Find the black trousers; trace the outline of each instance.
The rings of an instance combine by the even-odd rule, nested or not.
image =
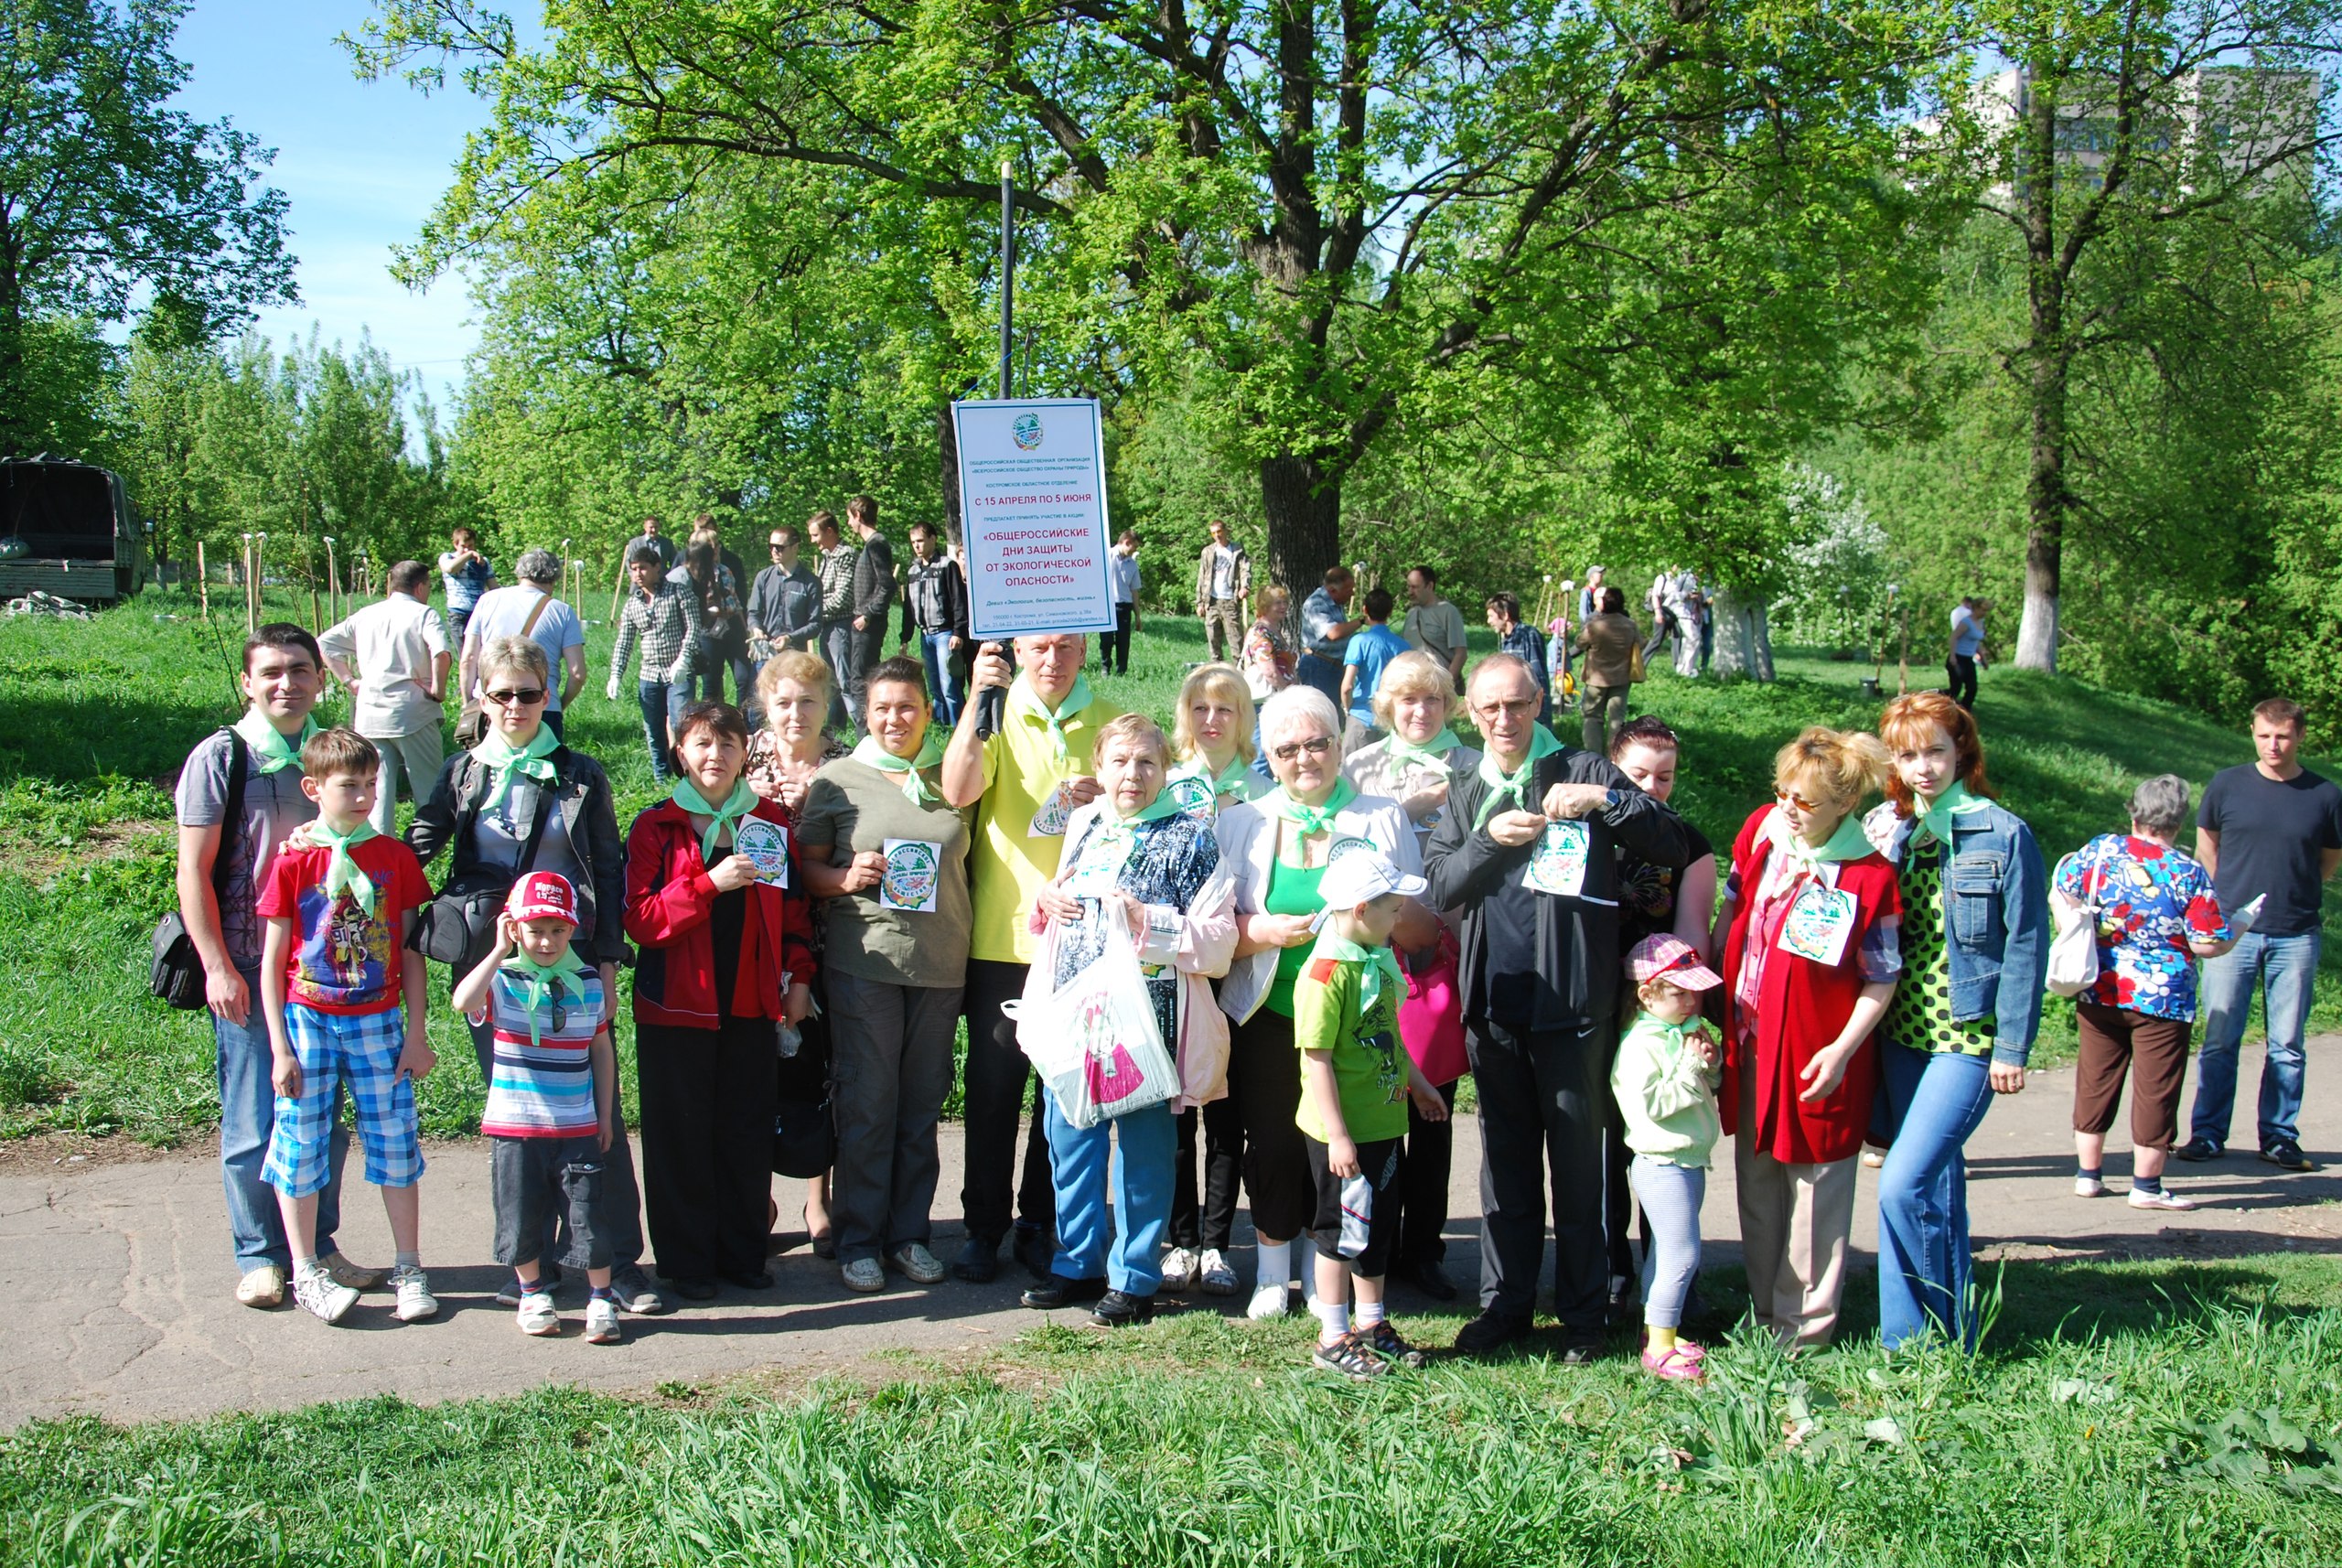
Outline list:
[[[1230,1097],[1240,1123],[1243,1179],[1256,1236],[1278,1240],[1294,1240],[1310,1227],[1316,1208],[1316,1185],[1303,1134],[1295,1122],[1302,1090],[1300,1055],[1295,1046],[1294,1021],[1262,1006],[1247,1021],[1234,1026],[1229,1071]]]
[[[1133,604],[1118,603],[1115,607],[1116,628],[1101,635],[1101,671],[1119,674],[1126,673],[1134,610]]]
[[[858,730],[866,726],[865,696],[868,672],[885,659],[886,617],[865,617],[872,624],[858,631],[854,629],[850,619],[847,623],[848,668],[844,672],[845,695],[853,723]]]
[[[1190,1110],[1177,1117],[1177,1139],[1168,1240],[1173,1247],[1226,1251],[1230,1243],[1241,1176],[1244,1143],[1242,1126],[1231,1094]],[[1197,1176],[1198,1123],[1202,1133],[1203,1183],[1199,1206]]]
[[[1591,1335],[1603,1329],[1606,1312],[1607,1253],[1603,1214],[1603,1134],[1609,1092],[1606,1071],[1607,1030],[1590,1022],[1573,1029],[1521,1033],[1487,1020],[1466,1019],[1466,1038],[1476,1080],[1483,1149],[1481,1185],[1483,1217],[1481,1300],[1484,1308],[1525,1317],[1532,1312],[1543,1260],[1549,1175],[1555,1255],[1554,1312],[1566,1330]]]
[[[1643,648],[1644,657],[1647,662],[1656,658],[1671,635],[1680,638],[1684,633],[1673,612],[1663,608],[1654,618],[1652,630]]]
[[[1013,1216],[1045,1230],[1053,1228],[1055,1190],[1046,1136],[1039,1113],[1041,1087],[1016,1041],[1015,1025],[1000,1012],[1000,1004],[1022,996],[1028,965],[972,959],[966,968],[963,1004],[968,1026],[969,1049],[963,1075],[964,1130],[962,1209],[968,1234],[997,1242],[1010,1230]],[[1012,1178],[1017,1170],[1016,1138],[1029,1100],[1034,1111],[1012,1205]]]
[[[1449,1215],[1448,1190],[1453,1152],[1453,1121],[1428,1122],[1409,1100],[1409,1122],[1400,1176],[1389,1200],[1400,1215],[1396,1258],[1397,1266],[1402,1269],[1422,1263],[1442,1262],[1445,1256],[1444,1230]],[[1438,1089],[1441,1096],[1452,1112],[1457,1095],[1457,1085],[1452,1082]]]
[[[769,1019],[725,1017],[715,1030],[638,1023],[636,1033],[647,1216],[658,1274],[670,1279],[705,1280],[726,1274],[755,1274],[765,1268],[776,1086],[774,1024]]]
[[[1947,668],[1950,683],[1945,693],[1962,707],[1972,710],[1978,688],[1975,659],[1971,656],[1955,656],[1947,659]]]
[[[620,1102],[617,1107],[617,1129],[611,1147],[604,1157],[598,1198],[600,1233],[608,1242],[614,1266],[638,1263],[646,1250],[641,1215],[642,1199]],[[566,1211],[556,1213],[546,1227],[537,1256],[559,1260],[570,1251],[573,1239]],[[493,1024],[487,1021],[476,1024],[466,1018],[484,1085],[492,1079]]]

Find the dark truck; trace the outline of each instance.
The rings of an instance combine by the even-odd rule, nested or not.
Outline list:
[[[108,470],[72,460],[38,456],[31,458],[0,458],[0,597],[15,599],[36,590],[86,603],[103,603],[135,594],[145,578],[145,553],[120,477]]]

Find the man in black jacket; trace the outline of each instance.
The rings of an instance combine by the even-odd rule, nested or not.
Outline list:
[[[818,576],[801,563],[798,531],[783,524],[769,531],[768,544],[772,564],[757,574],[747,607],[752,655],[759,665],[787,649],[818,652],[821,626],[821,585]]]
[[[1679,820],[1599,755],[1563,746],[1536,720],[1542,695],[1529,667],[1511,654],[1488,657],[1473,671],[1466,701],[1487,746],[1479,769],[1457,775],[1424,856],[1434,908],[1462,908],[1460,988],[1483,1142],[1482,1314],[1457,1335],[1457,1349],[1488,1352],[1528,1332],[1542,1260],[1549,1166],[1556,1250],[1555,1310],[1564,1332],[1563,1361],[1582,1364],[1598,1352],[1607,1303],[1602,1147],[1622,976],[1616,859],[1620,847],[1649,864],[1681,866],[1687,844]]]
[[[903,581],[900,644],[905,649],[916,639],[934,706],[936,722],[948,727],[955,725],[964,696],[962,672],[970,652],[968,595],[961,566],[951,557],[940,529],[924,521],[912,524],[908,532],[915,561]]]
[[[852,497],[846,506],[849,525],[862,544],[853,570],[852,616],[848,669],[842,672],[850,714],[857,729],[866,725],[864,698],[867,671],[883,660],[886,626],[897,592],[890,542],[877,529],[877,502],[868,495]]]

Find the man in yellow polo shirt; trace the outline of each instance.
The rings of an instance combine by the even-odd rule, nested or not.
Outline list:
[[[943,758],[938,784],[952,807],[977,806],[971,866],[973,926],[963,993],[970,1047],[963,1080],[965,1133],[962,1204],[969,1240],[951,1267],[961,1279],[985,1283],[997,1274],[999,1244],[1010,1230],[1017,1135],[1030,1069],[999,1004],[1021,996],[1036,944],[1029,929],[1036,891],[1058,871],[1069,814],[1101,792],[1089,769],[1097,732],[1123,711],[1091,693],[1081,674],[1088,650],[1085,636],[1059,634],[1020,637],[1014,645],[1017,673],[994,645],[986,645],[971,671],[971,693]],[[1047,1145],[1036,1116],[1015,1193],[1015,1255],[1037,1275],[1046,1276],[1053,1255],[1054,1193]],[[993,687],[1006,688],[1002,728],[985,740],[976,736],[980,693]]]

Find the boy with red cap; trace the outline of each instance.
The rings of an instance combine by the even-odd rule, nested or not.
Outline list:
[[[621,1337],[608,1236],[600,1213],[604,1161],[615,1131],[616,1062],[599,973],[570,950],[577,918],[575,888],[559,873],[538,871],[523,875],[511,888],[491,953],[456,987],[453,1002],[475,1024],[493,1024],[492,1069],[481,1131],[490,1139],[495,1260],[513,1267],[519,1289],[518,1326],[532,1336],[558,1336],[562,1327],[541,1264],[557,1205],[567,1219],[571,1247],[560,1263],[586,1271],[591,1288],[584,1336],[590,1344],[616,1343]]]
[[[1702,1018],[1702,993],[1724,983],[1686,942],[1671,934],[1658,934],[1638,942],[1626,962],[1642,1008],[1620,1041],[1610,1080],[1633,1157],[1628,1176],[1645,1214],[1648,1240],[1641,1273],[1646,1325],[1642,1361],[1646,1369],[1665,1380],[1700,1380],[1703,1348],[1678,1336],[1682,1312],[1700,1260],[1699,1216],[1711,1155],[1722,1133],[1716,1095],[1720,1074],[1720,1046]]]

